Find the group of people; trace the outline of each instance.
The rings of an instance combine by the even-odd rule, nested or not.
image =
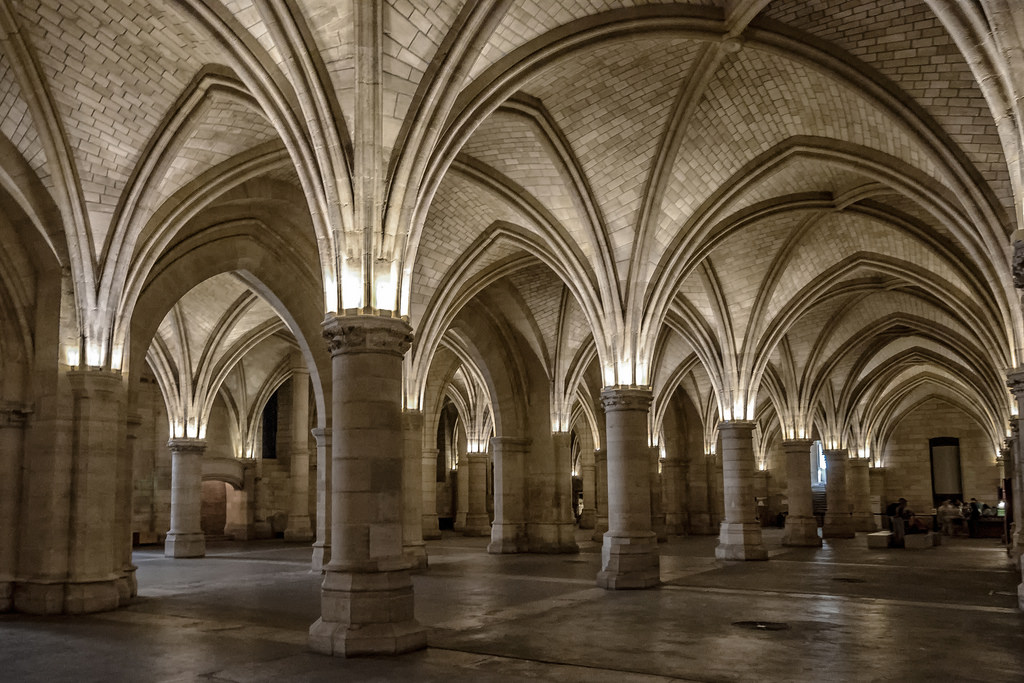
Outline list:
[[[966,524],[970,537],[976,537],[978,522],[983,516],[991,516],[996,514],[996,509],[984,504],[980,504],[974,497],[968,503],[959,500],[947,499],[936,509],[936,522],[943,535],[950,536]],[[888,506],[886,512],[889,517],[892,530],[896,541],[901,544],[905,534],[922,533],[930,531],[932,527],[931,520],[917,516],[908,506],[906,499],[902,497]]]

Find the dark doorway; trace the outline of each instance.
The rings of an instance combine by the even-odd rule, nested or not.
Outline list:
[[[947,499],[956,500],[962,500],[963,496],[959,448],[959,439],[951,437],[938,437],[929,440],[931,464],[933,499],[933,504],[937,506]]]

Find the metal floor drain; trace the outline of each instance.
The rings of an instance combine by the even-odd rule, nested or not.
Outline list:
[[[789,629],[789,625],[781,622],[759,621],[738,621],[731,624],[737,627],[760,631],[779,631]]]
[[[864,579],[849,577],[836,577],[831,580],[836,582],[851,583],[865,583]]]

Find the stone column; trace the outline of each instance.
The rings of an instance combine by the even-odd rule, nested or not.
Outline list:
[[[659,471],[660,463],[660,449],[656,447],[650,447],[649,463],[651,507],[651,526],[659,542],[667,542],[666,517],[663,502],[663,489],[662,476]]]
[[[710,525],[712,532],[716,529],[720,532],[720,525],[725,519],[724,465],[722,453],[717,451],[708,455],[707,462],[708,472],[708,509]]]
[[[524,552],[527,547],[525,512],[525,460],[530,444],[529,440],[511,437],[492,437],[490,442],[494,460],[494,521],[491,527],[491,540],[488,546],[488,553],[511,553]]]
[[[470,536],[489,536],[491,532],[491,526],[487,508],[487,470],[489,459],[487,453],[467,453],[464,457],[464,463],[460,464],[460,468],[465,467],[467,474],[467,507],[463,531],[463,535]]]
[[[802,546],[821,547],[822,541],[818,534],[817,520],[813,516],[810,463],[808,456],[813,441],[806,439],[783,440],[786,465],[788,512],[785,523],[783,544],[789,546]]]
[[[436,471],[438,451],[436,448],[424,448],[421,452],[422,486],[423,509],[422,516],[422,535],[425,540],[435,540],[441,538],[437,513],[437,490]]]
[[[720,526],[719,543],[715,551],[717,559],[732,560],[767,560],[767,553],[763,545],[761,528],[756,519],[756,504],[754,492],[754,477],[756,466],[752,437],[755,423],[746,421],[728,421],[720,423],[724,515],[724,519]]]
[[[119,539],[119,532],[124,526],[124,519],[119,519],[118,507],[123,504],[130,510],[130,500],[118,500],[118,467],[126,441],[126,423],[124,389],[120,373],[98,370],[81,370],[67,372],[74,401],[74,437],[72,441],[73,457],[71,475],[72,491],[69,523],[68,568],[63,611],[67,613],[86,613],[116,608],[122,600],[118,584],[123,577],[120,548],[120,543],[130,543],[130,537]]]
[[[572,513],[571,437],[568,432],[552,432],[551,437],[551,451],[546,451],[534,441],[532,465],[525,474],[531,508],[526,511],[528,518],[527,529],[529,552],[579,552],[575,539],[575,519]],[[538,462],[538,458],[545,458],[547,453],[551,454],[549,460]]]
[[[138,445],[138,433],[143,421],[142,414],[134,412],[127,415],[125,452],[118,459],[118,505],[115,517],[117,527],[113,551],[120,566],[121,575],[118,581],[119,598],[122,605],[137,595],[136,567],[132,561],[132,531],[133,495],[134,490],[133,471]]]
[[[13,588],[17,565],[17,531],[19,527],[18,511],[20,495],[21,469],[24,440],[24,428],[31,411],[21,404],[3,401],[0,405],[0,613],[11,611],[13,604]]]
[[[254,537],[254,517],[252,495],[255,479],[255,467],[249,464],[243,469],[243,480],[241,489],[228,488],[226,499],[226,521],[224,533],[234,540],[248,540]]]
[[[310,431],[316,440],[317,463],[317,506],[316,539],[313,544],[312,571],[322,571],[330,561],[331,515],[332,504],[331,487],[331,428],[317,428]]]
[[[871,501],[869,471],[869,463],[867,459],[855,457],[848,459],[848,471],[847,480],[849,492],[850,506],[852,511],[851,520],[854,531],[871,532],[877,530],[876,521],[871,509]]]
[[[606,416],[607,480],[608,484],[608,531],[603,535],[602,568],[597,577],[597,586],[609,589],[646,588],[660,583],[659,557],[655,533],[651,530],[650,459],[647,430],[648,413],[652,400],[650,389],[630,388],[607,388],[602,390],[601,397]]]
[[[596,465],[592,462],[584,462],[580,467],[580,473],[582,481],[583,491],[583,506],[579,520],[579,529],[595,529],[597,518],[596,500],[595,502],[596,490]]]
[[[423,536],[423,496],[422,485],[423,481],[421,449],[423,434],[423,416],[421,411],[405,410],[402,415],[403,421],[403,476],[402,480],[403,502],[403,552],[414,568],[423,570],[428,564],[426,548]]]
[[[823,528],[823,538],[852,538],[855,534],[847,494],[847,480],[846,476],[848,457],[847,449],[826,449],[824,453],[826,461],[826,489],[827,505]]]
[[[666,534],[678,535],[686,534],[688,525],[686,486],[688,463],[670,455],[662,464],[662,476],[663,498],[665,513]]]
[[[205,537],[201,528],[202,459],[206,446],[205,440],[181,438],[168,441],[172,459],[171,509],[171,525],[165,541],[165,556],[177,558],[203,557],[205,553]]]
[[[308,542],[314,539],[309,513],[309,373],[304,365],[294,365],[292,369],[291,413],[290,426],[291,437],[290,452],[290,507],[284,537],[288,542]]]
[[[1013,465],[1010,469],[1014,475],[1011,479],[1013,516],[1012,551],[1017,558],[1024,557],[1024,440],[1022,428],[1024,424],[1024,367],[1019,367],[1007,372],[1007,384],[1014,398],[1018,408],[1017,415],[1012,421],[1016,422],[1016,428],[1011,431],[1016,435],[1012,440],[1009,458],[1013,460]],[[1020,606],[1024,610],[1024,582],[1019,586],[1020,598]],[[1015,242],[1015,264],[1018,256],[1024,257],[1024,253]],[[1024,283],[1018,283],[1018,288],[1024,288]],[[1024,277],[1024,271],[1020,274]]]
[[[607,467],[607,449],[596,449],[594,453],[595,463],[595,505],[596,511],[594,531],[590,539],[596,542],[603,542],[604,533],[608,531],[608,490]]]
[[[325,568],[321,597],[321,617],[309,628],[309,647],[316,652],[341,656],[401,653],[426,647],[426,632],[414,619],[410,565],[402,550],[402,483],[404,443],[402,428],[402,359],[412,343],[411,327],[402,319],[368,316],[329,316],[323,325],[332,359],[332,530],[331,561]]]
[[[456,496],[453,524],[453,530],[462,534],[465,528],[466,516],[469,503],[469,483],[468,478],[469,472],[468,465],[464,451],[462,454],[453,477],[455,482]]]

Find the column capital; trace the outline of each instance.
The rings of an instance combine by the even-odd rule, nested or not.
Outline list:
[[[1010,390],[1014,397],[1018,402],[1024,400],[1024,367],[1018,367],[1007,370],[1006,377],[1006,385]]]
[[[168,446],[172,451],[181,452],[197,452],[201,454],[206,450],[206,439],[186,438],[173,438],[168,441]]]
[[[752,433],[756,426],[756,422],[744,420],[724,420],[719,422],[718,428],[720,433],[727,431],[747,432]]]
[[[318,446],[326,445],[326,440],[330,439],[332,428],[314,428],[310,430]]]
[[[849,453],[847,448],[835,448],[833,449],[823,449],[826,461],[831,458],[849,460]]]
[[[72,392],[76,395],[108,395],[122,389],[122,374],[118,371],[90,368],[85,369],[72,369],[65,372],[71,386]]]
[[[493,436],[490,440],[493,449],[499,448],[510,449],[516,449],[525,450],[529,448],[531,441],[529,438],[525,438],[504,436]]]
[[[402,357],[410,349],[413,340],[412,329],[408,322],[400,318],[365,315],[350,315],[340,316],[331,314],[322,323],[323,335],[327,342],[328,349],[332,356],[345,354],[364,353],[388,354]]]
[[[650,388],[630,387],[606,387],[601,390],[601,401],[605,411],[648,411],[653,400],[653,392]]]
[[[794,450],[792,451],[800,450],[805,450],[809,453],[810,448],[814,441],[810,439],[786,439],[781,442],[785,451]]]

